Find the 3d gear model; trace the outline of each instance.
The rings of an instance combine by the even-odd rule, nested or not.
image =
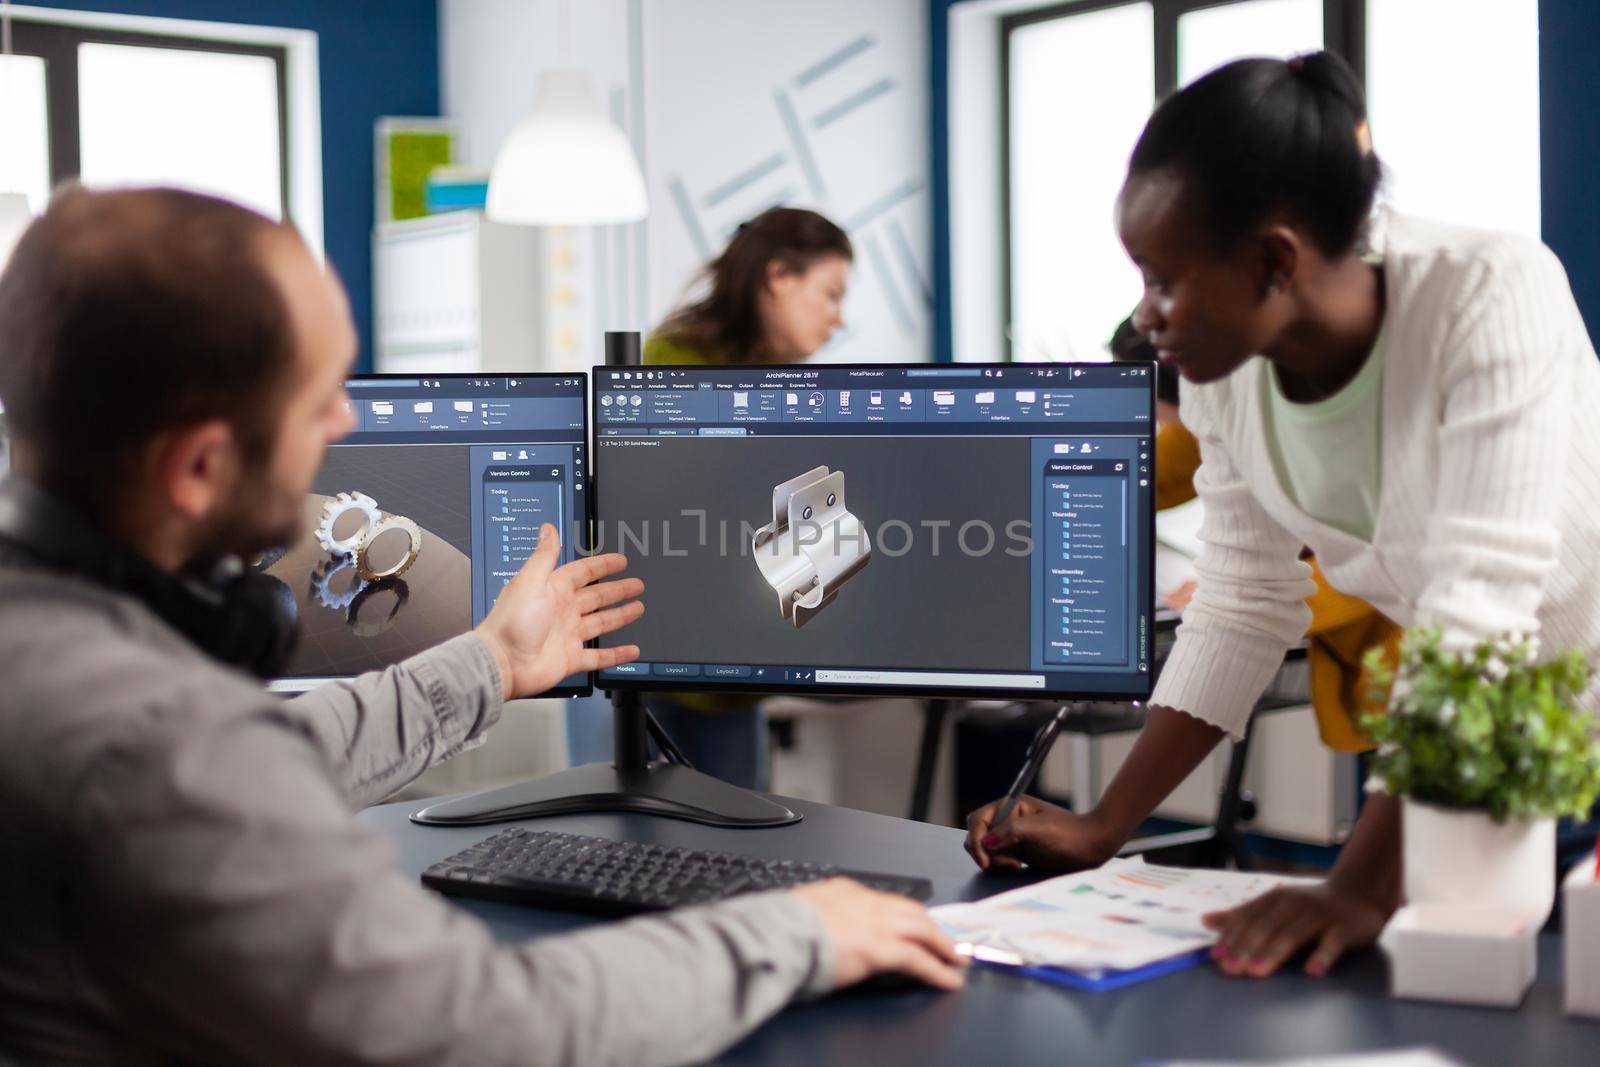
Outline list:
[[[288,546],[284,545],[270,548],[262,552],[249,564],[249,568],[254,571],[264,571],[273,566],[287,554]]]
[[[375,500],[365,494],[342,492],[327,502],[322,509],[321,521],[316,530],[317,539],[322,548],[329,553],[350,555],[356,552],[360,544],[382,517]],[[350,511],[361,511],[366,519],[365,524],[345,538],[337,538],[334,532],[336,522]]]
[[[368,528],[355,552],[357,575],[364,580],[370,582],[399,577],[414,564],[420,552],[422,541],[421,529],[407,517],[385,514]],[[373,566],[370,560],[370,550],[378,538],[391,530],[402,530],[410,540],[407,551],[396,563],[381,570]]]
[[[351,605],[369,583],[355,575],[351,575],[351,583],[343,593],[334,593],[330,587],[331,579],[340,572],[355,567],[355,557],[350,555],[336,555],[322,562],[313,571],[311,577],[311,591],[320,604],[332,610],[343,611]]]
[[[392,627],[396,618],[407,602],[409,593],[405,583],[386,580],[372,583],[362,582],[362,592],[348,608],[347,622],[355,636],[367,638],[378,636]],[[392,591],[396,599],[386,614],[363,618],[363,613],[372,614],[367,607],[376,596],[384,591]]]
[[[772,522],[756,531],[751,544],[761,575],[777,592],[780,614],[798,628],[834,599],[840,587],[866,565],[872,552],[865,525],[845,507],[844,474],[821,466],[773,487]]]
[[[320,546],[329,554],[311,573],[311,594],[326,608],[346,613],[346,620],[357,636],[372,637],[387,630],[408,598],[404,583],[395,581],[416,562],[424,542],[421,528],[410,518],[382,512],[374,499],[360,492],[340,492],[324,504],[314,533]],[[394,563],[380,568],[370,558],[371,549],[381,535],[398,529],[409,539],[406,550]],[[384,619],[358,620],[361,605],[378,589],[394,589],[398,599]],[[335,535],[335,525],[350,511],[360,511],[366,520],[360,528],[342,538]],[[353,568],[350,584],[343,592],[334,592],[330,584],[335,575]]]

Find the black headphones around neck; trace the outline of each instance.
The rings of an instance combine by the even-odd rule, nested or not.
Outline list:
[[[0,481],[0,544],[16,549],[29,564],[73,575],[135,598],[211,657],[266,679],[280,676],[294,647],[297,631],[297,608],[291,589],[278,578],[244,569],[212,581],[166,574],[144,559],[110,539],[66,505],[13,475]]]

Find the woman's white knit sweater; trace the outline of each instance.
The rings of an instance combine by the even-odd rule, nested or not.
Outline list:
[[[1197,588],[1152,698],[1240,735],[1257,698],[1308,624],[1309,568],[1297,557],[1309,545],[1335,589],[1365,599],[1400,625],[1437,625],[1455,645],[1506,632],[1537,636],[1546,653],[1575,647],[1600,657],[1600,366],[1562,268],[1554,254],[1536,241],[1391,216],[1373,237],[1386,272],[1385,365],[1381,404],[1381,497],[1371,543],[1312,519],[1292,503],[1278,480],[1264,436],[1259,377],[1269,369],[1258,357],[1218,383],[1182,388],[1182,418],[1200,440],[1203,463],[1194,481],[1205,510]]]

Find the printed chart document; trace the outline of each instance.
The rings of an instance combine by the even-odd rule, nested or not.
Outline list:
[[[1205,949],[1215,942],[1217,936],[1201,924],[1203,914],[1232,908],[1282,885],[1312,884],[1315,880],[1257,873],[1158,866],[1133,858],[1112,860],[1098,869],[1055,878],[978,901],[932,908],[930,914],[955,940],[982,948],[975,958],[1037,966],[1065,969],[1091,976],[1113,971],[1131,971]]]

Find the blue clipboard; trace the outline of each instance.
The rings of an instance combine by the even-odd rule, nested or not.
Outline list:
[[[1023,965],[1019,966],[974,958],[973,965],[994,969],[1068,988],[1089,992],[1107,992],[1194,967],[1208,958],[1210,950],[1202,948],[1142,967],[1125,970],[1107,971],[1094,976],[1056,967]]]

